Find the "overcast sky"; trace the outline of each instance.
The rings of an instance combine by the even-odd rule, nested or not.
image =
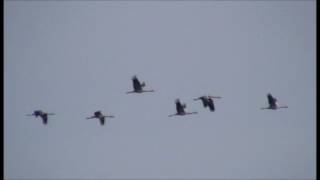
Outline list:
[[[8,1],[4,1],[4,177],[21,179],[66,178],[191,178],[262,178],[315,179],[316,173],[316,22],[315,1],[163,1],[93,1]],[[146,83],[146,89],[155,89],[155,93],[135,94],[124,94],[132,89],[131,78],[133,74]],[[187,111],[199,111],[197,115],[168,118],[169,114],[175,113],[174,101],[177,97],[187,104]],[[215,101],[216,111],[212,112],[203,108],[201,102],[192,99],[206,94],[223,97]],[[290,108],[277,110],[259,110],[268,105],[266,96],[269,92]],[[97,110],[117,116],[113,119],[107,119],[105,126],[100,126],[98,119],[84,119]],[[25,116],[38,109],[57,114],[49,117],[48,125],[44,126],[40,119]]]

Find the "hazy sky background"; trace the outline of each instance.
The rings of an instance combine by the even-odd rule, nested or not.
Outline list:
[[[93,1],[4,1],[4,178],[194,178],[315,178],[316,170],[316,32],[315,1],[184,1],[180,2],[158,1]],[[147,89],[155,89],[156,93],[136,94],[124,94],[132,89],[131,78],[134,74],[147,83]],[[174,101],[177,97],[186,103],[188,111],[199,111],[198,115],[168,118],[169,114],[175,113]],[[212,113],[202,107],[201,103],[192,99],[205,94],[223,96],[215,101],[216,111]],[[290,107],[276,111],[258,109],[267,105],[266,95],[269,91],[282,103]],[[100,126],[97,119],[85,120],[96,110],[115,115],[115,119],[108,119],[105,126]],[[49,117],[49,124],[45,127],[39,119],[25,116],[38,109],[57,114]]]

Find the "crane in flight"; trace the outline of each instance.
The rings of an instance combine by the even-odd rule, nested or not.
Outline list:
[[[269,92],[267,95],[267,97],[269,106],[267,107],[263,107],[259,109],[269,109],[276,110],[280,108],[288,108],[288,106],[286,105],[279,106],[277,102],[277,99],[273,97]]]
[[[215,98],[219,99],[222,97],[218,96],[202,96],[198,98],[194,98],[195,102],[197,100],[201,100],[204,108],[209,107],[210,111],[213,111],[211,112],[215,111],[215,107],[213,99]]]
[[[100,120],[100,124],[103,125],[105,124],[105,120],[106,116],[108,118],[114,118],[114,116],[110,115],[109,116],[105,115],[102,114],[101,111],[98,111],[94,112],[94,115],[90,117],[85,118],[88,119],[92,119],[96,118]]]
[[[44,125],[47,125],[48,121],[48,116],[51,115],[56,115],[53,113],[48,113],[44,112],[41,110],[36,110],[32,113],[34,114],[27,114],[27,116],[35,116],[37,119],[37,117],[41,117],[42,121]]]
[[[186,108],[186,104],[184,104],[186,103],[182,104],[179,99],[176,99],[175,103],[176,105],[176,109],[177,113],[169,115],[169,117],[175,116],[178,115],[182,116],[184,115],[197,114],[197,112],[186,112],[184,109]]]
[[[142,88],[146,86],[146,83],[144,82],[140,83],[140,82],[135,74],[132,78],[133,86],[133,91],[130,91],[126,92],[127,94],[132,93],[137,93],[150,92],[154,92],[154,90],[145,90]]]

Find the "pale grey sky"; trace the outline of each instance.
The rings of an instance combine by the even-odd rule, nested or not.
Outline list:
[[[233,178],[308,178],[315,179],[316,171],[316,33],[315,1],[173,1],[120,1],[4,1],[4,178],[32,179],[55,178]],[[131,78],[135,74],[151,88],[156,89],[155,93],[126,95],[125,92],[132,89]],[[223,98],[216,101],[216,112],[210,112],[192,99],[205,94],[218,95]],[[258,108],[267,105],[266,95],[269,91],[281,102],[287,104],[290,108],[277,111],[263,111]],[[169,114],[175,113],[174,101],[177,97],[186,103],[189,111],[198,111],[199,115],[169,118]],[[36,109],[57,113],[49,119],[49,126],[43,126],[40,119],[24,116]],[[105,126],[100,126],[98,120],[85,120],[96,110],[114,114],[116,118],[108,119]]]

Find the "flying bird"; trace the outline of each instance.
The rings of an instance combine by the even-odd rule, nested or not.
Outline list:
[[[214,98],[220,99],[222,97],[218,96],[202,96],[198,98],[194,98],[195,102],[197,100],[201,100],[204,107],[204,108],[209,107],[210,111],[213,111],[211,112],[215,111],[215,107],[213,99]]]
[[[32,113],[34,114],[27,114],[27,116],[35,116],[37,119],[37,117],[41,117],[42,119],[43,124],[46,125],[48,122],[48,115],[56,115],[53,113],[47,113],[40,110],[36,110]]]
[[[133,93],[137,93],[150,92],[154,92],[154,90],[145,90],[142,88],[146,86],[146,83],[144,82],[140,83],[140,82],[135,74],[132,78],[133,86],[133,91],[126,92],[128,93],[126,94]]]
[[[105,115],[102,114],[101,111],[97,111],[93,113],[95,114],[94,115],[90,117],[85,118],[88,119],[98,118],[100,120],[100,124],[103,125],[105,124],[105,117],[110,118],[114,118],[114,116],[110,115],[109,116]]]
[[[269,107],[263,107],[260,109],[270,109],[275,110],[281,108],[288,108],[288,106],[286,105],[279,106],[277,102],[277,99],[273,97],[269,92],[267,95],[267,96]]]
[[[186,104],[184,104],[186,103],[182,104],[179,99],[176,99],[175,103],[176,105],[176,109],[177,113],[169,115],[169,117],[175,116],[178,115],[182,115],[180,116],[192,114],[197,114],[197,112],[185,112]]]

